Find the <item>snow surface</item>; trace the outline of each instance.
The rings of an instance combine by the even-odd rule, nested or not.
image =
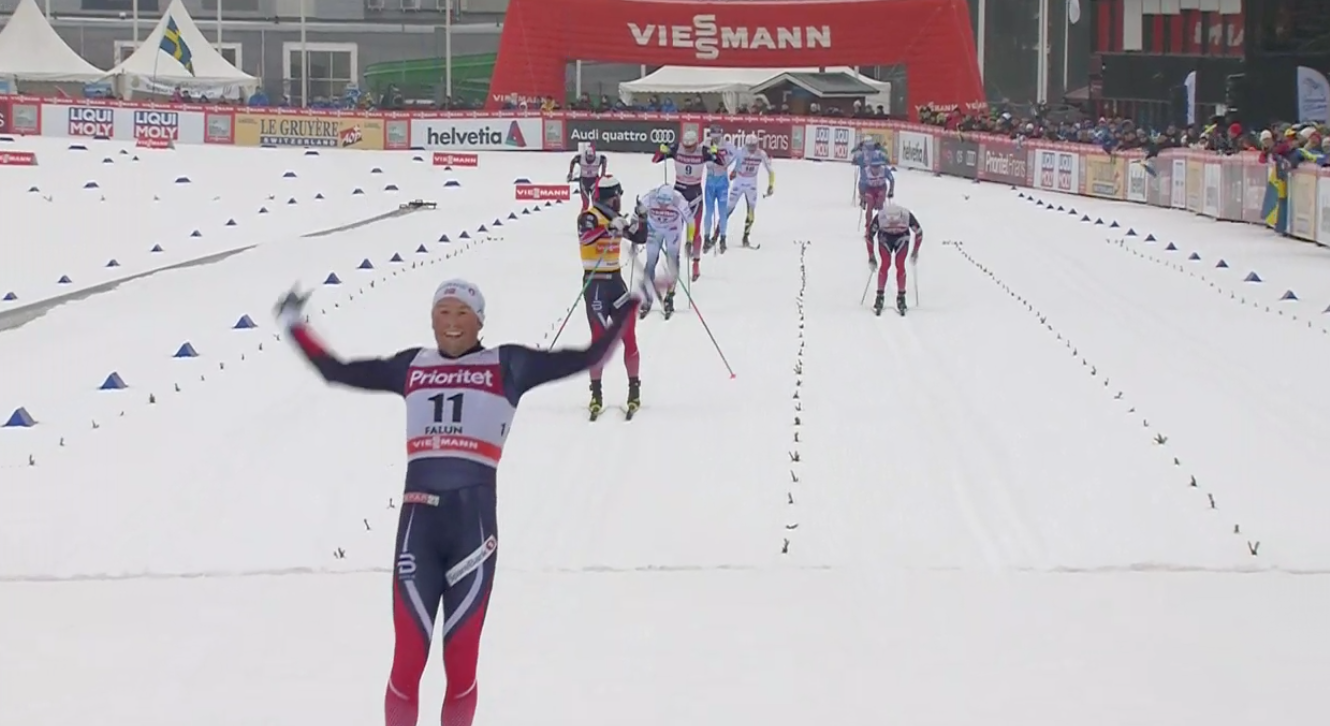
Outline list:
[[[1044,197],[1123,224],[1115,231],[1042,209],[1004,187],[906,173],[899,194],[928,228],[909,317],[874,317],[858,302],[868,274],[841,165],[777,161],[780,195],[762,202],[754,232],[763,249],[705,257],[694,308],[640,324],[645,406],[638,421],[584,423],[585,378],[550,386],[525,397],[501,470],[503,547],[481,662],[479,725],[813,723],[1230,724],[1315,722],[1330,664],[1329,503],[1330,384],[1325,381],[1328,252],[1235,227],[1123,204]],[[293,280],[316,288],[313,323],[343,356],[382,355],[429,340],[428,301],[438,281],[458,275],[478,283],[488,296],[486,341],[547,345],[579,296],[571,204],[539,209],[513,200],[513,177],[559,182],[567,155],[480,154],[480,168],[443,171],[412,154],[191,148],[154,152],[101,141],[80,152],[52,140],[20,139],[43,165],[0,173],[7,228],[42,232],[0,238],[0,290],[20,295],[6,310],[223,251],[254,247],[220,261],[157,273],[57,306],[0,337],[0,419],[22,405],[41,423],[29,429],[0,428],[0,722],[26,726],[379,722],[391,644],[389,567],[402,473],[398,400],[326,387],[276,335],[268,310]],[[640,156],[610,159],[631,195],[662,182],[662,171]],[[303,236],[389,212],[417,197],[440,207],[320,237]],[[421,692],[436,705],[444,684],[436,654]],[[617,359],[606,370],[607,399],[622,402],[624,377]],[[579,304],[558,344],[589,340]],[[731,378],[699,319],[704,319],[737,375]],[[97,390],[113,370],[128,389]],[[187,341],[200,357],[171,357]],[[259,328],[231,329],[246,314]]]

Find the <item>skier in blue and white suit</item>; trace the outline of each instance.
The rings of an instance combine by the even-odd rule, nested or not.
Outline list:
[[[888,199],[894,198],[895,181],[887,154],[872,137],[865,137],[854,149],[851,161],[858,169],[860,207],[865,210],[864,229],[868,229],[877,211],[883,209]],[[874,252],[875,243],[871,235],[866,233],[865,240],[870,267],[876,267],[877,263]]]
[[[704,218],[703,223],[706,234],[703,251],[710,251],[719,239],[723,240],[723,229],[728,216],[729,168],[736,156],[736,147],[726,140],[722,129],[718,126],[712,128],[709,134],[709,144],[718,151],[718,160],[709,161],[706,165],[706,175],[704,197]],[[723,241],[720,248],[721,254],[726,251]],[[715,227],[712,223],[714,214]]]
[[[640,201],[639,218],[644,214],[647,228],[645,243],[647,250],[645,270],[652,287],[656,284],[656,269],[663,249],[670,272],[668,289],[664,292],[662,300],[666,314],[673,314],[675,286],[680,265],[680,242],[686,237],[688,221],[692,213],[688,202],[681,192],[669,184],[665,184],[652,191]],[[643,301],[640,311],[642,317],[649,313],[651,305],[649,297]]]

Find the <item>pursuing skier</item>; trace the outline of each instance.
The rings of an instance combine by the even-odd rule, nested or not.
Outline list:
[[[860,205],[865,211],[864,224],[866,230],[877,211],[882,209],[887,200],[894,198],[894,176],[891,170],[889,158],[872,137],[865,137],[855,149],[851,161],[859,169],[859,183]],[[874,254],[874,239],[872,233],[866,233],[865,239],[870,267],[876,267],[878,263]]]
[[[640,297],[625,294],[612,323],[588,348],[545,351],[512,344],[487,349],[478,339],[485,320],[485,300],[477,286],[463,280],[448,280],[435,290],[431,310],[434,344],[406,349],[389,358],[342,361],[320,342],[304,321],[303,308],[309,295],[291,291],[277,304],[277,317],[298,348],[326,381],[364,390],[396,393],[405,399],[407,429],[405,486],[397,531],[393,590],[394,654],[385,696],[385,726],[416,726],[419,708],[419,686],[442,602],[443,658],[447,681],[441,716],[443,726],[471,726],[477,705],[476,675],[480,638],[495,577],[497,549],[496,486],[498,464],[521,397],[535,387],[577,374],[601,363],[611,353],[634,318]]]
[[[583,271],[583,297],[593,341],[605,337],[624,315],[630,315],[616,302],[629,294],[621,273],[621,249],[624,236],[633,234],[632,220],[621,215],[622,186],[613,176],[606,176],[597,183],[592,204],[579,215],[577,222]],[[626,405],[626,415],[630,420],[640,407],[640,357],[635,334],[636,308],[623,325],[624,362],[628,377],[628,399]],[[590,366],[591,384],[590,419],[595,421],[604,409],[602,384],[603,360]]]
[[[720,241],[719,253],[723,253],[727,250],[723,241],[725,224],[728,218],[729,168],[738,151],[725,138],[723,130],[720,126],[714,126],[710,132],[708,141],[717,152],[717,158],[706,164],[703,225],[705,232],[703,251],[708,253]]]
[[[605,155],[597,153],[593,145],[588,143],[583,150],[571,159],[567,179],[570,183],[577,179],[579,185],[578,190],[584,211],[590,204],[597,180],[607,174],[607,159]]]
[[[687,245],[692,264],[691,280],[696,281],[700,275],[702,205],[704,164],[719,160],[719,151],[700,145],[696,129],[689,129],[683,133],[682,143],[675,145],[662,145],[653,157],[653,164],[672,158],[675,162],[675,187],[688,202],[693,212],[688,224],[687,234],[688,240]]]
[[[730,215],[736,209],[739,198],[743,197],[746,204],[746,216],[742,241],[742,247],[750,248],[750,232],[755,219],[755,212],[757,200],[757,176],[759,168],[764,168],[767,176],[767,187],[765,196],[770,197],[774,192],[774,173],[771,167],[770,160],[765,151],[760,148],[757,136],[751,133],[745,138],[744,146],[738,151],[730,177],[733,182],[729,194],[726,224]],[[720,243],[723,251],[725,246],[725,234],[723,230]]]
[[[897,312],[903,316],[907,313],[906,300],[907,274],[905,266],[907,252],[912,264],[917,262],[920,247],[924,237],[922,228],[915,216],[910,210],[893,202],[886,205],[870,222],[870,239],[876,238],[882,262],[877,274],[877,292],[874,305],[874,313],[880,315],[884,306],[884,296],[888,273],[894,261],[896,272],[897,295],[896,302]],[[914,236],[914,246],[911,252],[910,237]]]
[[[652,287],[656,287],[656,269],[662,248],[666,254],[666,264],[669,271],[669,284],[662,300],[663,313],[667,321],[673,312],[675,285],[680,267],[680,241],[684,237],[692,211],[687,201],[677,189],[666,183],[649,193],[645,201],[646,223],[646,245],[647,251],[645,271]],[[644,319],[650,312],[651,298],[647,297],[640,308],[639,316]]]

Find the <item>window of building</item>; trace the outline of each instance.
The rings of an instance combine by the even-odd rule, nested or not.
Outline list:
[[[219,1],[221,2],[223,13],[232,12],[259,12],[259,0],[207,0],[202,0],[202,9],[206,12],[212,13],[214,18],[218,5]]]
[[[342,96],[347,86],[358,81],[358,47],[356,43],[329,43],[311,42],[307,44],[307,67],[302,61],[302,48],[299,42],[284,42],[283,62],[284,80],[293,104],[302,105],[307,101],[301,96],[304,79],[308,77],[309,100],[338,98]]]
[[[82,0],[81,7],[84,11],[104,12],[109,11],[120,11],[129,12],[133,10],[135,5],[134,0]],[[137,7],[140,14],[159,14],[159,0],[138,0]]]

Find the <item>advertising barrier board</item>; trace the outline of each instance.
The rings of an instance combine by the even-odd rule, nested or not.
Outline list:
[[[435,152],[432,156],[432,166],[477,167],[479,162],[478,154],[472,153],[442,152]]]
[[[317,116],[258,114],[239,112],[234,115],[234,144],[240,146],[284,146],[347,149],[384,149],[383,119],[369,116]]]
[[[758,135],[771,157],[848,162],[859,138],[875,137],[900,165],[998,183],[1118,199],[1161,207],[1184,208],[1211,218],[1266,226],[1265,205],[1272,167],[1252,152],[1225,156],[1202,151],[1170,149],[1149,160],[1133,149],[1106,156],[1094,147],[1029,140],[1019,142],[983,134],[964,137],[933,127],[878,119],[717,116],[693,114],[616,114],[605,116],[561,111],[518,117],[509,112],[346,112],[288,109],[256,110],[219,105],[154,104],[108,100],[0,96],[0,129],[10,137],[32,134],[53,137],[103,137],[148,148],[172,148],[179,144],[265,145],[404,150],[421,143],[415,133],[434,134],[445,166],[463,166],[479,152],[495,153],[519,150],[561,150],[590,142],[604,150],[646,154],[676,140],[684,127],[701,130],[720,125],[734,142],[747,133]],[[1330,171],[1306,164],[1287,172],[1286,234],[1309,240],[1330,243]],[[572,191],[563,185],[519,185],[514,193],[522,200],[570,199]],[[4,166],[25,165],[37,160],[19,137],[8,140]]]
[[[803,158],[822,161],[839,161],[846,162],[850,160],[853,147],[857,144],[857,133],[855,127],[840,125],[808,124],[804,141]]]
[[[945,136],[938,139],[938,146],[940,150],[937,170],[944,174],[968,178],[977,178],[979,159],[979,143],[970,140],[949,136]]]
[[[564,125],[566,133],[564,149],[576,149],[581,144],[590,143],[600,152],[654,153],[663,145],[671,145],[680,139],[680,123],[674,120],[637,120],[608,117],[599,118],[569,118]]]
[[[980,145],[979,179],[1019,186],[1031,186],[1029,157],[1030,153],[1025,148],[1009,142],[994,140],[984,140]]]
[[[771,158],[784,159],[794,158],[793,124],[767,121],[759,117],[749,119],[737,117],[731,117],[721,121],[708,124],[709,129],[719,127],[723,132],[725,140],[737,148],[743,146],[745,137],[749,134],[756,135],[759,145]]]
[[[897,134],[897,142],[899,146],[899,153],[896,161],[898,166],[906,168],[933,171],[935,158],[933,136],[928,134],[909,131],[902,131]]]
[[[410,121],[410,145],[428,150],[514,150],[537,151],[542,150],[544,137],[541,119],[537,117],[524,118],[462,119],[438,118],[417,118]]]

